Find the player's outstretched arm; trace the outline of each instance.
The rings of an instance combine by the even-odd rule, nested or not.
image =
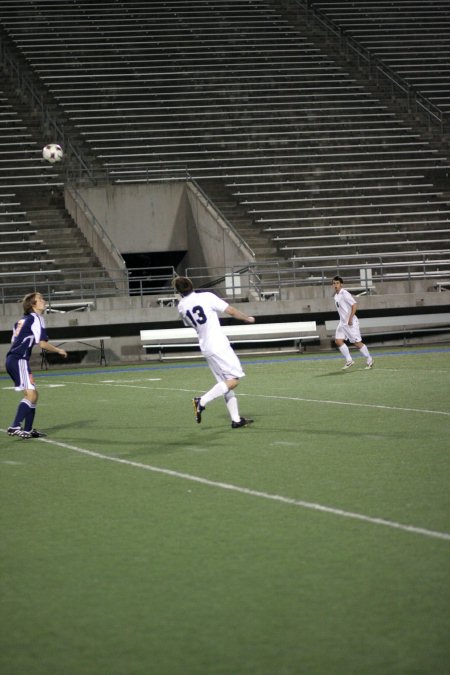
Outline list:
[[[255,317],[251,316],[249,316],[245,314],[236,308],[230,305],[225,309],[225,312],[237,320],[244,321],[242,322],[249,323],[255,323]]]
[[[43,340],[42,339],[39,343],[39,347],[44,350],[47,351],[57,353],[66,359],[68,355],[66,351],[60,348],[55,346],[48,342]]]

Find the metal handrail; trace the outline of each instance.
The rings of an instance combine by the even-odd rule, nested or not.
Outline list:
[[[222,220],[239,244],[240,248],[244,249],[254,260],[256,254],[232,224],[215,204],[196,180],[189,172],[186,172],[186,184],[192,184],[200,195],[202,195],[204,201],[207,206],[210,204],[213,209],[213,216],[217,221]]]
[[[56,280],[46,278],[45,272],[30,273],[31,281],[15,281],[13,276],[1,275],[0,302],[2,306],[20,300],[27,291],[38,290],[44,293],[49,303],[68,299],[99,301],[102,297],[113,298],[139,297],[142,307],[146,296],[173,295],[172,280],[179,273],[191,277],[196,287],[213,288],[230,298],[239,299],[259,300],[264,293],[276,292],[278,299],[283,299],[289,290],[308,287],[321,287],[324,293],[334,275],[339,274],[345,278],[347,283],[360,283],[362,278],[371,279],[371,284],[382,286],[391,281],[404,281],[410,283],[414,280],[425,280],[450,279],[450,258],[435,256],[433,260],[425,253],[417,254],[417,260],[392,261],[387,258],[380,258],[364,265],[360,262],[339,264],[339,260],[330,261],[330,265],[302,266],[299,261],[288,261],[270,260],[231,267],[191,268],[177,271],[171,266],[152,268],[131,268],[123,272],[108,269],[106,276],[97,269],[82,269],[60,270]],[[12,281],[4,283],[9,277]]]
[[[112,258],[117,265],[119,270],[126,270],[126,263],[120,252],[107,232],[90,208],[83,197],[77,190],[74,185],[66,185],[66,189],[71,196],[75,204],[81,208],[93,232],[95,232],[104,245],[108,250]]]

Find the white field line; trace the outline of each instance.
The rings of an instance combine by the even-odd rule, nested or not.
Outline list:
[[[404,407],[354,402],[326,400],[322,399],[313,399],[275,395],[254,394],[242,393],[241,396],[247,396],[283,400],[327,404],[349,406],[363,407],[396,411],[432,414],[450,416],[450,411],[444,411],[425,409],[420,409]]]
[[[38,440],[96,458],[130,466],[141,469],[199,483],[248,495],[312,510],[324,512],[342,517],[349,518],[434,538],[450,540],[450,533],[440,532],[356,513],[319,504],[258,491],[231,484],[206,479],[202,477],[144,464],[106,455],[60,442],[42,438]],[[450,412],[372,404],[314,399],[258,394],[240,394],[247,396],[304,402],[354,406],[419,413],[437,414],[450,416]],[[182,391],[188,393],[194,393],[189,389],[162,387],[151,387],[142,385],[119,383],[111,381],[105,381],[101,383],[76,382],[88,386],[108,386],[173,391]]]
[[[290,401],[336,405],[360,407],[395,411],[419,413],[441,415],[450,417],[450,411],[445,411],[384,405],[366,403],[343,401],[337,401],[321,399],[312,399],[300,397],[290,397],[286,396],[239,392],[239,396],[255,397],[285,401]],[[163,387],[159,386],[155,387],[141,385],[121,383],[111,381],[97,382],[90,383],[77,381],[76,385],[97,386],[106,386],[145,389],[151,389],[154,391],[162,390],[178,392],[196,393],[197,390],[179,388]],[[71,382],[67,382],[63,384],[74,384]]]
[[[75,446],[45,438],[35,440],[69,450],[98,459],[112,462],[123,465],[201,484],[250,496],[298,507],[321,512],[376,525],[379,525],[432,538],[450,541],[450,534],[431,530],[371,516],[326,506],[321,504],[305,501],[255,490],[224,482],[210,480],[202,477],[172,470],[165,468],[158,467],[107,455]]]

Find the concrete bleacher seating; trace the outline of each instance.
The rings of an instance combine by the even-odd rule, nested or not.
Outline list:
[[[282,256],[328,261],[345,253],[362,264],[370,254],[396,256],[401,264],[404,251],[447,249],[450,211],[444,194],[433,184],[432,172],[449,171],[449,157],[390,109],[389,103],[369,90],[309,38],[306,29],[292,27],[270,2],[199,0],[189,3],[178,0],[132,4],[113,4],[106,15],[95,1],[57,15],[49,4],[24,0],[20,12],[9,3],[0,9],[0,18],[17,48],[113,182],[126,183],[166,179],[185,179],[187,172],[205,186],[212,179],[222,180],[225,191],[247,212],[252,226],[244,235],[269,237]],[[383,41],[383,30],[397,36],[394,20],[410,10],[413,18],[419,3],[410,0],[384,14],[375,2],[311,2],[309,6],[354,36],[386,56],[393,45]],[[366,10],[379,20],[364,29],[362,17]],[[26,10],[33,19],[24,31],[21,15]],[[428,49],[437,51],[438,41],[430,41]],[[409,49],[407,39],[397,49]]]
[[[361,0],[357,3],[349,3],[342,0],[331,2],[320,0],[308,0],[308,12],[326,25],[345,42],[351,53],[353,45],[360,59],[364,54],[367,62],[379,64],[379,73],[385,68],[390,77],[398,78],[401,86],[408,96],[416,97],[416,102],[426,101],[433,112],[448,123],[450,114],[450,90],[448,85],[450,72],[448,46],[450,34],[450,14],[447,2],[422,2],[418,0],[405,0],[400,3],[381,3],[376,0]]]
[[[42,160],[41,148],[30,132],[19,113],[13,107],[5,89],[0,84],[0,188],[5,189],[10,188],[14,189],[32,186],[38,187],[59,184],[63,183],[55,167]]]
[[[14,208],[21,205],[17,202],[9,201],[13,195],[0,192],[0,282],[5,283],[11,273],[32,271],[45,269],[50,270],[54,265],[54,261],[51,257],[41,238],[37,237],[37,230],[31,228],[29,220],[25,219],[26,212]]]

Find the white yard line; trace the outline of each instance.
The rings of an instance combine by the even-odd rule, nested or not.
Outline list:
[[[407,412],[432,414],[450,416],[450,412],[426,409],[420,409],[404,407],[355,402],[326,400],[322,399],[310,399],[306,398],[259,394],[240,393],[241,396],[247,396],[271,399],[295,401],[313,403],[362,407]]]
[[[349,519],[358,520],[365,523],[379,525],[432,538],[450,541],[450,534],[431,530],[371,516],[335,508],[319,504],[255,490],[232,484],[207,479],[202,477],[164,468],[158,467],[107,455],[68,444],[45,438],[41,438],[31,442],[45,443],[76,452],[90,457],[160,474],[201,484],[211,487],[234,492],[249,496],[293,506],[325,513]],[[28,443],[31,441],[23,441]]]
[[[218,481],[214,481],[198,476],[110,456],[75,446],[45,438],[38,441],[77,452],[97,459],[104,460],[144,470],[194,482],[213,487],[298,507],[322,512],[367,523],[379,525],[437,539],[450,540],[450,534],[431,530],[371,516],[335,508],[315,503],[259,491],[244,487]],[[342,405],[408,412],[450,416],[450,412],[373,404],[303,398],[261,394],[246,393],[241,396],[335,405]],[[77,380],[76,385],[118,387],[172,391],[194,393],[193,390],[180,388],[142,385],[137,385],[135,380],[127,383],[110,380],[99,382],[81,382]],[[69,381],[60,384],[73,384]],[[150,382],[146,378],[143,382]]]
[[[293,397],[278,395],[274,395],[251,393],[247,393],[239,391],[239,397],[250,397],[290,401],[335,405],[359,407],[397,411],[441,415],[450,417],[450,411],[444,411],[425,409],[365,403],[333,400],[317,399],[312,399],[300,397]],[[197,390],[169,387],[152,387],[141,385],[121,383],[112,381],[94,382],[81,382],[77,381],[75,385],[98,386],[107,386],[144,389],[151,389],[155,391],[161,390],[187,393],[192,394],[197,392]],[[75,384],[71,382],[67,382],[63,384]]]

